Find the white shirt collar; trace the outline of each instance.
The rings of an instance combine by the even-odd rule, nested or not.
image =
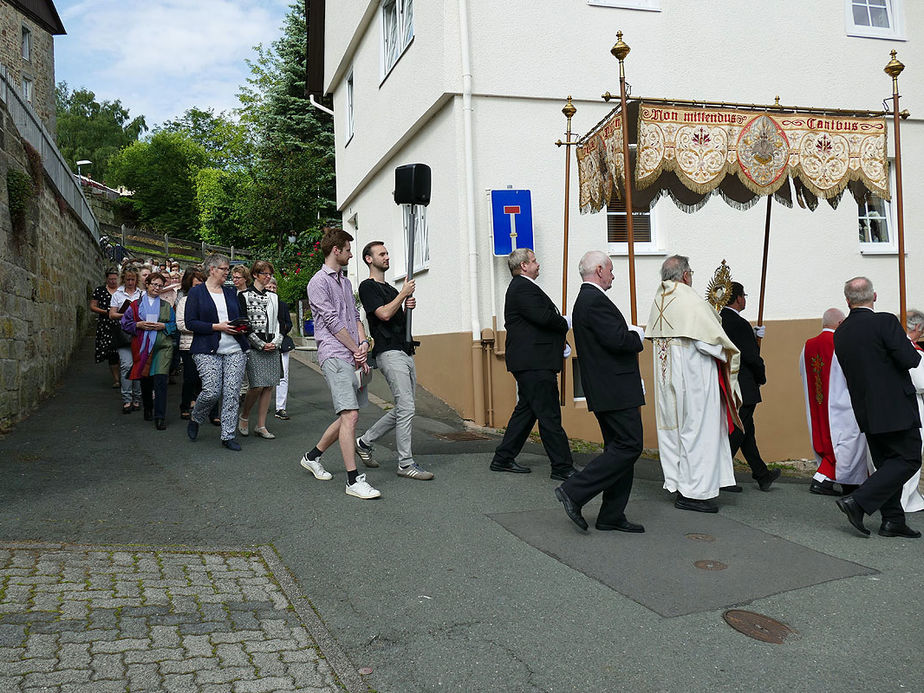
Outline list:
[[[605,290],[601,286],[597,284],[592,282],[584,281],[581,286],[585,285],[589,285],[594,287],[600,291],[605,294]]]
[[[823,328],[823,332],[835,332],[835,329],[833,328]]]

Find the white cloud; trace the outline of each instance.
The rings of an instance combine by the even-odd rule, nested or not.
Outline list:
[[[179,115],[191,106],[226,110],[237,106],[236,94],[249,72],[244,59],[256,57],[252,48],[259,43],[268,44],[279,37],[289,2],[284,0],[57,0],[56,5],[69,35],[56,38],[56,76],[73,87],[85,87],[95,92],[98,99],[120,99],[133,115],[144,114],[150,126]]]

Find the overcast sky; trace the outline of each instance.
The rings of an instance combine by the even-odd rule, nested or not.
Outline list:
[[[143,114],[149,127],[182,114],[188,107],[213,108],[217,112],[235,107],[238,88],[250,73],[244,59],[254,57],[253,47],[259,43],[269,44],[279,36],[283,20],[288,11],[289,0],[55,0],[55,4],[68,35],[55,37],[56,81],[66,81],[71,88],[85,87],[95,93],[98,101],[120,99],[132,117]]]

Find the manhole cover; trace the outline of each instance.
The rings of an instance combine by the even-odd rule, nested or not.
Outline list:
[[[729,610],[724,613],[723,618],[732,628],[752,638],[765,642],[775,644],[783,644],[786,639],[795,635],[796,631],[784,624],[761,614],[744,610]]]
[[[721,562],[714,560],[701,560],[694,562],[694,566],[699,569],[713,571],[718,571],[726,569],[728,566]]]
[[[474,432],[466,431],[458,432],[440,434],[433,434],[436,438],[449,441],[463,441],[486,440],[490,440],[489,436]]]
[[[684,536],[689,539],[693,541],[706,542],[715,542],[715,537],[711,535],[707,534],[697,533],[689,533]]]

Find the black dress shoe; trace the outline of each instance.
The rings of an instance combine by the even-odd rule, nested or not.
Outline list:
[[[550,479],[564,481],[575,475],[578,471],[574,467],[570,467],[562,470],[553,470],[550,475]]]
[[[707,513],[718,513],[718,506],[711,501],[688,498],[678,493],[674,504],[675,508],[685,510]]]
[[[144,411],[143,416],[145,421],[152,421],[153,419],[153,411],[154,410],[145,408]]]
[[[521,465],[513,461],[505,462],[492,461],[490,465],[490,471],[505,472],[521,474],[526,473],[531,473],[531,469]]]
[[[837,499],[836,504],[841,511],[846,515],[850,523],[859,531],[866,536],[870,536],[870,530],[865,527],[863,523],[864,512],[857,502],[850,495]]]
[[[888,521],[884,521],[881,526],[878,532],[879,536],[890,537],[920,538],[922,532],[909,528],[906,524]]]
[[[734,485],[720,487],[720,491],[734,493],[739,493],[743,492],[743,487],[736,484]]]
[[[768,474],[759,480],[758,481],[758,485],[761,491],[768,492],[773,484],[781,475],[781,470],[777,467],[776,469],[768,470]]]
[[[820,481],[812,479],[809,491],[813,494],[829,496],[839,496],[844,495],[836,489],[835,490],[834,483],[830,480]]]
[[[588,524],[581,514],[580,508],[574,503],[561,487],[557,487],[554,492],[557,499],[561,502],[568,517],[581,529],[585,531],[588,529]]]
[[[602,531],[608,531],[612,530],[630,533],[644,533],[645,531],[644,527],[640,524],[632,523],[624,518],[614,523],[603,523],[598,521],[595,525],[595,529]]]
[[[167,427],[164,419],[155,419],[155,424],[156,430],[166,430]]]

